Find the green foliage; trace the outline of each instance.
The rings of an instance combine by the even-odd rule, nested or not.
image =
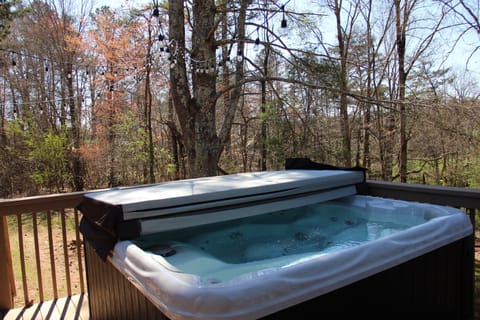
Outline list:
[[[49,189],[54,189],[58,191],[62,190],[67,182],[71,179],[68,166],[69,154],[67,150],[69,149],[67,131],[62,129],[59,134],[51,130],[38,136],[32,134],[26,142],[30,150],[28,157],[32,163],[34,168],[32,175],[32,180],[39,186]]]
[[[288,135],[288,124],[286,120],[282,116],[281,109],[282,107],[280,101],[272,101],[266,105],[266,112],[261,114],[260,117],[261,121],[265,121],[269,129],[270,129],[267,135],[265,143],[267,151],[269,162],[273,163],[282,162],[285,154],[285,145],[281,142],[285,140]]]
[[[480,189],[480,150],[472,150],[469,157],[465,161],[463,167],[463,171],[467,181],[468,181],[468,187],[478,189]]]
[[[22,0],[12,0],[10,1],[6,0],[1,2],[0,7],[0,43],[10,32],[10,24],[14,18],[19,17],[27,11],[21,7]]]
[[[0,196],[5,197],[14,194],[34,194],[36,192],[31,183],[27,183],[30,181],[30,169],[29,162],[26,155],[28,151],[25,144],[24,145],[25,134],[23,129],[24,125],[21,121],[16,120],[7,122],[5,128],[5,134],[9,143],[2,147],[0,147]]]
[[[300,65],[304,71],[299,74],[299,69],[293,64],[289,69],[290,77],[295,78],[307,79],[313,82],[317,82],[322,85],[337,88],[339,87],[340,79],[340,66],[338,61],[324,58],[320,59],[313,55],[308,53],[301,55],[295,59],[296,64]]]
[[[409,181],[411,183],[459,187],[476,188],[480,188],[480,162],[478,157],[480,153],[478,150],[473,150],[468,155],[453,157],[446,156],[441,159],[420,160],[416,159],[408,161]],[[397,166],[394,170],[398,171]]]
[[[479,189],[480,189],[480,162],[479,164],[477,160],[476,166],[468,167],[466,169],[467,180],[470,188]]]
[[[177,169],[175,164],[173,163],[168,163],[166,166],[166,170],[168,174],[172,174],[176,173],[176,171]],[[169,150],[165,150],[165,154],[168,154],[169,159],[171,159],[172,158],[168,151]]]
[[[10,190],[1,190],[4,194],[21,193],[34,194],[38,192],[38,189],[61,191],[71,180],[71,174],[69,170],[69,150],[67,130],[42,132],[33,124],[28,119],[22,120],[18,119],[7,123],[6,132],[9,142],[2,150],[2,158],[0,170],[8,174],[9,180],[1,183],[5,186],[10,185]]]
[[[138,117],[132,110],[128,110],[120,118],[118,122],[115,126],[116,135],[123,138],[118,140],[115,147],[116,153],[115,157],[119,161],[118,172],[121,177],[122,184],[136,184],[144,182],[144,178],[145,168],[148,168],[150,161],[153,161],[156,169],[155,175],[170,174],[175,172],[175,165],[171,164],[172,158],[168,149],[161,146],[155,141],[153,141],[153,159],[150,159],[148,144],[148,136],[144,127],[142,126]]]

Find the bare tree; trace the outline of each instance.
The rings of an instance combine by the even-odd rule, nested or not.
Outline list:
[[[415,19],[414,10],[421,6],[422,2],[418,0],[394,0],[395,16],[396,43],[398,70],[398,109],[400,121],[400,145],[399,174],[401,182],[407,182],[407,162],[408,158],[407,153],[408,149],[407,146],[408,142],[407,133],[407,114],[406,87],[408,75],[417,61],[427,50],[435,37],[443,26],[444,14],[437,17],[430,27],[430,30],[424,34],[415,34],[420,39],[413,49],[413,53],[409,56],[407,61],[407,33],[415,24]]]
[[[218,94],[216,90],[217,72],[206,72],[207,69],[216,68],[216,48],[218,44],[215,37],[217,27],[219,22],[217,13],[221,10],[226,14],[228,1],[219,7],[215,7],[215,0],[194,0],[192,7],[191,25],[192,29],[191,42],[191,49],[187,49],[187,37],[185,31],[185,12],[190,12],[185,6],[185,2],[181,0],[169,0],[169,34],[171,43],[172,59],[172,66],[170,75],[172,100],[179,120],[184,144],[187,154],[188,169],[190,177],[216,175],[219,158],[228,139],[242,87],[236,86],[230,93],[230,97],[217,133],[217,104]],[[241,0],[233,9],[236,14],[236,40],[238,56],[242,56],[245,45],[245,25],[247,8],[252,0]],[[243,77],[243,59],[237,59],[233,82],[237,84]],[[187,55],[193,63],[193,68],[189,69]],[[188,70],[193,70],[190,79]]]
[[[480,3],[477,1],[453,0],[435,0],[443,5],[445,13],[453,13],[453,15],[448,15],[454,17],[450,28],[448,28],[447,32],[451,32],[453,30],[459,34],[454,41],[452,49],[456,47],[461,39],[473,32],[477,38],[480,37],[480,22],[479,17]],[[468,60],[480,50],[480,45],[475,45],[466,63],[468,64]]]
[[[349,1],[345,6],[342,0],[333,0],[327,2],[334,14],[336,23],[336,35],[338,43],[338,53],[341,67],[340,70],[340,120],[343,142],[342,152],[344,165],[350,167],[351,165],[351,136],[348,111],[348,102],[347,98],[348,94],[348,71],[350,67],[348,64],[350,47],[355,24],[359,14],[359,1]],[[342,20],[345,16],[347,21],[343,24]]]

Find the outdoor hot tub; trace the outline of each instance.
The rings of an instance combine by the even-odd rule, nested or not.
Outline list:
[[[411,319],[435,315],[440,318],[464,319],[469,307],[463,304],[464,282],[470,280],[465,255],[471,240],[472,226],[468,217],[463,211],[443,206],[381,198],[358,194],[356,187],[364,182],[364,172],[356,170],[281,170],[184,180],[150,186],[117,189],[87,194],[79,208],[83,211],[82,230],[87,240],[86,254],[90,309],[92,318],[165,319],[286,319],[314,313],[330,319],[354,315],[375,318],[401,318],[407,316]]]

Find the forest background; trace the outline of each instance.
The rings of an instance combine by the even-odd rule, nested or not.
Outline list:
[[[160,1],[139,5],[126,2],[123,6],[94,8],[92,2],[61,0],[2,1],[0,8],[0,198],[150,183],[193,177],[249,171],[282,169],[287,157],[305,157],[331,165],[365,167],[370,179],[476,188],[480,187],[479,89],[475,71],[468,71],[477,53],[480,30],[478,2],[457,0],[398,0],[380,1],[358,0],[324,0],[311,3],[308,9],[292,5],[289,0],[226,0]],[[463,57],[464,69],[453,69],[447,63],[465,41],[472,45]]]

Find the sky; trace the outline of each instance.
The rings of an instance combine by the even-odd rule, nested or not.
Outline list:
[[[462,39],[450,54],[448,59],[445,63],[445,67],[450,67],[457,73],[462,74],[466,71],[468,73],[480,84],[480,73],[476,71],[480,70],[480,52],[476,53],[475,49],[478,45],[480,39],[478,35],[474,33],[470,33],[466,38]],[[101,0],[93,2],[95,7],[99,7],[106,5],[114,8],[125,7],[123,8],[141,7],[147,5],[153,5],[153,0]],[[287,4],[287,8],[293,8],[304,7],[306,1],[302,0],[284,0]],[[448,38],[451,33],[439,39],[440,43],[450,44],[454,41]],[[335,39],[335,35],[333,34],[329,37],[327,33],[326,38]],[[308,1],[310,8],[312,4],[318,7],[318,4]],[[326,29],[336,30],[333,26],[331,27],[324,28]]]

